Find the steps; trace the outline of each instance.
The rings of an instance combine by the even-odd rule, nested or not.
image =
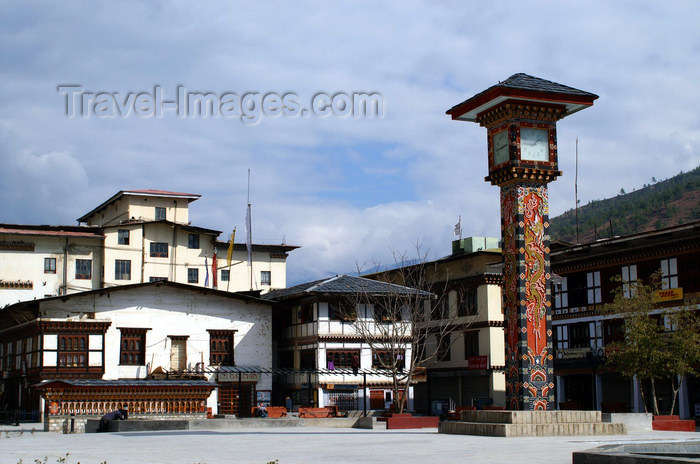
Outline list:
[[[601,412],[597,411],[462,411],[461,421],[441,422],[439,428],[440,433],[506,437],[549,436],[606,435],[626,434],[625,424],[602,422]]]
[[[654,416],[652,422],[652,429],[658,431],[678,431],[695,432],[696,428],[695,420],[681,420],[678,415],[665,415],[663,416]]]

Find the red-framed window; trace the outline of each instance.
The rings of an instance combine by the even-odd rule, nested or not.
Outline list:
[[[60,334],[58,337],[58,367],[86,367],[88,362],[88,334]]]
[[[235,330],[210,330],[210,365],[216,365],[231,366],[235,365],[234,350],[234,338]]]
[[[353,356],[357,356],[359,360],[360,350],[326,350],[326,367],[330,369],[331,368],[343,368],[352,369]]]
[[[146,335],[147,329],[137,328],[120,328],[121,335],[120,352],[120,365],[145,365],[145,351]]]

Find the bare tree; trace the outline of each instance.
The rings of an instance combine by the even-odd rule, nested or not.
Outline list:
[[[435,262],[428,262],[425,254],[420,254],[420,247],[416,246],[418,259],[409,259],[406,253],[392,252],[395,264],[391,269],[364,276],[383,284],[367,282],[366,288],[360,289],[353,295],[351,304],[344,305],[348,311],[343,317],[352,320],[355,330],[372,349],[373,368],[384,370],[391,379],[396,413],[404,412],[409,387],[419,378],[424,376],[426,367],[445,356],[455,339],[450,335],[454,332],[461,333],[468,325],[456,310],[451,312],[448,297],[449,275],[439,270]]]

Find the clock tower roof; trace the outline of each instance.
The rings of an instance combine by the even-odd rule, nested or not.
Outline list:
[[[507,100],[515,100],[545,103],[564,106],[566,109],[565,116],[592,105],[598,96],[594,94],[561,84],[522,73],[518,73],[511,76],[504,81],[498,83],[449,109],[446,113],[454,119],[475,122],[478,116]]]

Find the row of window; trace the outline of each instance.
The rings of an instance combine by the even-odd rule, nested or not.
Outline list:
[[[130,231],[127,229],[118,229],[117,233],[118,245],[130,245]],[[164,257],[160,256],[154,255],[154,247],[155,249],[155,253],[164,253],[166,258],[167,256],[168,243],[151,243],[151,257]],[[188,234],[188,249],[200,249],[200,238],[199,234]]]
[[[581,276],[562,277],[559,281],[553,284],[554,307],[557,314],[569,308],[577,308],[583,306],[601,304],[603,299],[603,289],[600,270],[585,273],[585,281],[581,282]],[[662,274],[661,282],[663,289],[679,288],[677,258],[660,259],[660,267]],[[635,282],[638,278],[637,264],[621,266],[621,276],[623,283]],[[625,285],[623,289],[624,296],[628,298],[632,296],[633,289]],[[576,290],[574,295],[570,295],[575,292],[569,288],[572,284]]]
[[[88,280],[92,279],[92,260],[88,259],[76,259],[76,271],[75,278],[78,279]],[[131,260],[115,260],[115,280],[131,280]],[[151,256],[155,256],[159,254],[163,257],[167,257],[167,243],[151,243]],[[56,274],[56,258],[44,258],[44,272]],[[188,283],[199,283],[199,269],[195,268],[188,268],[187,279]],[[271,271],[261,271],[261,275],[260,279],[262,285],[271,285]],[[220,270],[220,281],[229,281],[230,277],[230,270]],[[167,279],[163,277],[151,277],[150,281]]]
[[[38,337],[33,337],[28,339],[5,343],[0,343],[0,371],[5,370],[20,369],[24,363],[24,367],[38,367],[39,352]],[[61,334],[58,338],[57,354],[59,367],[69,368],[76,367],[88,367],[88,334]],[[145,365],[145,354],[147,329],[123,328],[121,332],[120,351],[120,365]],[[234,365],[234,330],[210,330],[210,365]],[[179,358],[186,360],[186,343],[178,344]]]

